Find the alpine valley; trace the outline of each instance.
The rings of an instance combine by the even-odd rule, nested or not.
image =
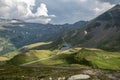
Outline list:
[[[17,19],[0,19],[0,80],[84,80],[120,80],[120,5],[118,4],[104,13],[93,19],[89,21],[79,21],[73,24],[66,24],[60,25],[48,24],[30,23]],[[82,79],[74,78],[77,76],[81,76],[82,74]],[[80,74],[81,75],[76,75],[76,74]]]

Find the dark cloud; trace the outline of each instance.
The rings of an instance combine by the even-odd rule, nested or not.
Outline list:
[[[120,0],[98,0],[104,2],[108,2],[112,4],[120,4]]]

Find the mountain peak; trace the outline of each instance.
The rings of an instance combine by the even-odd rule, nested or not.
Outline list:
[[[114,7],[119,7],[120,9],[120,4],[118,4]]]
[[[114,19],[114,22],[118,22],[120,19],[120,4],[115,5],[113,8],[112,8],[104,13],[97,17],[96,19],[104,22],[105,21],[111,21],[112,20],[113,21]]]
[[[116,4],[118,5],[116,5],[111,9],[120,9],[120,4]]]

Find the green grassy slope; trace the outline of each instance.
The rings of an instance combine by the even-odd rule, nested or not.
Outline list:
[[[19,54],[26,53],[28,50],[28,53],[34,52],[32,53],[36,52],[34,53],[38,52],[37,53],[40,51],[32,51],[32,50],[36,50],[34,48],[41,46],[48,45],[52,42],[42,42],[36,43],[29,45],[27,45],[19,49],[16,49],[9,41],[5,41],[7,40],[5,39],[0,38],[0,41],[1,39],[2,43],[0,43],[0,50],[1,48],[0,56],[3,56],[8,58],[9,60],[13,58],[13,57],[18,55]],[[30,50],[31,50],[31,51],[30,51]]]
[[[78,64],[79,63],[91,66],[96,68],[109,69],[120,69],[120,63],[119,65],[120,59],[120,53],[113,52],[115,53],[111,52],[102,51],[92,50],[82,49],[80,52],[76,53],[74,57],[77,62],[78,60]]]
[[[73,48],[75,49],[70,49],[62,51],[60,50],[55,51],[43,50],[31,50],[28,52],[24,54],[20,54],[16,56],[8,62],[10,62],[10,63],[19,65],[22,64],[33,61],[45,58],[49,58],[44,60],[42,60],[28,65],[39,65],[56,66],[70,66],[86,68],[89,67],[96,68],[107,69],[111,69],[113,70],[118,69],[116,70],[120,69],[120,63],[119,65],[120,59],[120,53],[118,52],[109,52],[97,49],[85,48]],[[58,54],[57,53],[59,54],[50,58],[47,57],[50,57],[52,55]]]
[[[97,68],[106,69],[112,69],[112,70],[116,69],[120,69],[120,63],[119,65],[120,59],[120,53],[114,52],[115,53],[111,52],[108,52],[100,50],[86,49],[82,49],[80,50],[76,50],[78,51],[72,50],[65,51],[65,53],[61,53],[61,54],[55,57],[48,60],[45,60],[34,64],[34,65],[37,64],[47,65],[62,66],[67,66],[82,67],[82,68],[87,67]]]
[[[16,51],[8,52],[7,54],[1,55],[3,56],[9,58],[7,59],[12,59],[13,57],[19,54],[20,54],[22,53],[18,50],[14,50]]]
[[[29,52],[19,54],[14,57],[9,61],[8,62],[9,64],[13,64],[17,65],[29,62],[34,61],[39,59],[46,58],[52,55],[53,54],[52,51],[48,50],[32,50],[28,51]]]
[[[0,56],[0,61],[5,61],[9,59],[6,57]]]

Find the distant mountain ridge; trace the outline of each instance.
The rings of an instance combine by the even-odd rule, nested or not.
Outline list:
[[[26,45],[27,45],[39,42],[53,41],[60,36],[64,34],[64,32],[71,30],[77,29],[86,23],[85,21],[79,22],[79,25],[77,26],[74,24],[67,24],[61,25],[45,24],[33,23],[29,23],[16,19],[0,19],[0,55],[9,52],[13,51]]]

